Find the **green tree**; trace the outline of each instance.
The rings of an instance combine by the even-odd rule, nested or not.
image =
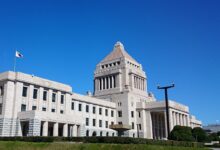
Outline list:
[[[183,126],[176,125],[178,126],[175,126],[171,132],[169,137],[167,137],[171,140],[182,141],[192,141],[194,140],[192,134],[192,128]]]
[[[194,128],[192,130],[192,134],[194,138],[197,142],[205,142],[207,139],[207,135],[205,131],[201,128],[199,127]]]
[[[217,133],[210,133],[212,134],[208,135],[207,141],[219,141],[220,139]]]
[[[217,135],[220,136],[220,131],[219,132],[218,130]]]

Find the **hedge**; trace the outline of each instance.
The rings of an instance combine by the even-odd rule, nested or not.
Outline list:
[[[174,146],[193,147],[203,147],[203,143],[191,142],[180,141],[162,140],[156,140],[140,138],[121,137],[0,137],[0,141],[16,141],[35,142],[73,142],[92,143],[107,143],[112,144],[110,143],[119,144],[146,144],[153,145],[170,146]]]

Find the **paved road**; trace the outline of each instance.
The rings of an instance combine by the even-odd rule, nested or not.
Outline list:
[[[220,150],[220,148],[212,148],[212,150]]]

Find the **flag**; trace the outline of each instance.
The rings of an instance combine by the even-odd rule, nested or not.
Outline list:
[[[23,58],[23,55],[19,52],[17,50],[15,56],[18,58]]]

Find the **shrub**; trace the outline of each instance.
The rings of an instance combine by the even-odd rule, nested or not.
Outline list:
[[[174,146],[193,147],[203,147],[203,145],[202,143],[178,141],[174,141],[168,140],[167,141],[163,140],[158,140],[139,138],[121,137],[0,137],[0,141],[16,141],[35,142],[74,142],[91,143],[95,143],[122,144],[144,144],[153,145],[170,146]]]
[[[169,137],[167,137],[171,140],[182,141],[192,141],[194,140],[192,134],[192,129],[190,127],[182,126],[176,125],[178,126],[175,126],[173,130],[171,132]]]

